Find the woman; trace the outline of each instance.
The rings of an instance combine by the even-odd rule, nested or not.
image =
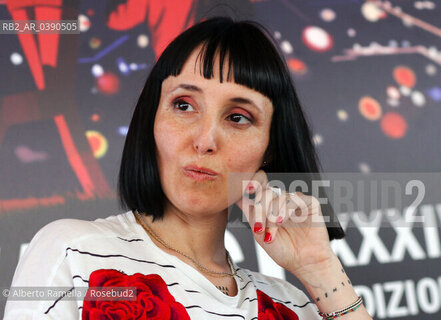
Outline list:
[[[70,301],[64,297],[47,301],[8,301],[5,319],[30,319],[34,315],[46,319],[234,319],[320,319],[318,310],[326,320],[337,317],[327,313],[336,311],[346,319],[371,319],[354,290],[340,262],[330,248],[330,240],[345,236],[341,228],[325,224],[324,217],[335,218],[324,214],[317,199],[299,192],[287,193],[269,187],[266,172],[318,172],[318,167],[309,131],[285,64],[262,27],[253,22],[235,22],[227,18],[213,18],[197,24],[180,35],[166,48],[151,71],[136,107],[125,143],[119,178],[119,191],[122,204],[131,210],[125,213],[93,221],[63,219],[52,222],[38,232],[17,267],[12,286],[65,287],[65,293],[88,287],[86,298]],[[298,278],[304,285],[313,301],[301,291],[285,281],[240,268],[232,262],[224,246],[224,235],[228,219],[228,208],[234,204],[241,208],[256,240],[277,263]],[[134,301],[96,301],[96,292],[113,287],[136,288]],[[242,180],[250,180],[249,184],[242,187]]]

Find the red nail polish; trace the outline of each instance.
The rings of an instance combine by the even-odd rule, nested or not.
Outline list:
[[[249,193],[255,191],[255,189],[253,185],[251,184],[250,183],[247,187],[247,192]]]
[[[280,223],[279,224],[283,222],[283,217],[282,216],[278,216],[277,221],[276,219],[276,223]]]
[[[258,222],[257,221],[254,225],[254,231],[255,233],[259,233],[263,231],[263,227],[262,223]]]
[[[272,237],[271,233],[267,232],[265,233],[264,242],[265,242],[269,243],[272,239]]]

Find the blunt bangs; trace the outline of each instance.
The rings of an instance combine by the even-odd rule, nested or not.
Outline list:
[[[220,82],[229,81],[245,86],[258,92],[269,98],[273,102],[287,91],[286,84],[290,82],[285,73],[279,72],[285,68],[284,64],[269,37],[262,37],[262,32],[269,34],[268,30],[258,23],[253,21],[235,22],[228,18],[215,18],[201,23],[182,33],[165,49],[158,61],[156,70],[152,70],[161,81],[170,76],[176,76],[180,74],[185,63],[192,52],[201,46],[198,58],[201,66],[200,74],[209,79],[214,77],[213,69],[215,60],[219,58],[219,68]],[[224,63],[228,64],[228,75],[223,75]]]

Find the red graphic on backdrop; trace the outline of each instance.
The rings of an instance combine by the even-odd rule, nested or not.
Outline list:
[[[110,14],[107,24],[110,29],[117,30],[128,30],[142,23],[146,23],[151,31],[153,48],[156,56],[158,58],[167,45],[180,33],[194,23],[196,10],[195,9],[197,1],[191,0],[127,0],[126,4],[120,4],[115,11]]]
[[[59,41],[59,34],[25,34],[19,33],[18,37],[29,66],[36,85],[39,90],[45,89],[45,79],[43,71],[43,66],[50,66],[55,68],[57,65],[58,45]],[[49,20],[60,21],[62,10],[61,8],[62,0],[6,0],[6,5],[14,21],[25,20]],[[31,19],[31,14],[35,15]]]

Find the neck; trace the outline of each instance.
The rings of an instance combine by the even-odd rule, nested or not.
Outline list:
[[[158,219],[152,222],[152,217],[144,215],[143,219],[160,238],[171,247],[184,253],[192,257],[205,267],[212,270],[221,271],[230,271],[226,258],[224,242],[224,235],[227,223],[227,209],[218,213],[204,216],[187,214],[180,211],[170,205],[167,205],[162,220]],[[180,258],[187,262],[186,258],[176,252],[165,247],[153,237],[150,238],[163,250]]]

